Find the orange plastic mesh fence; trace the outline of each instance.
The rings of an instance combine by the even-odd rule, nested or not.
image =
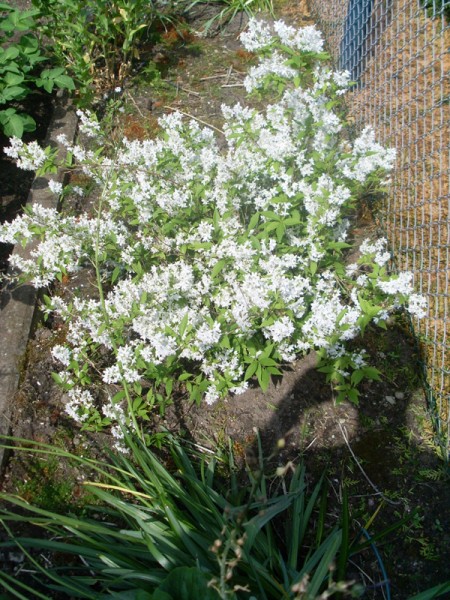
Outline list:
[[[378,140],[397,149],[397,164],[390,190],[378,212],[394,253],[397,269],[413,271],[416,288],[429,300],[427,317],[414,323],[414,329],[421,346],[429,398],[440,441],[447,456],[450,450],[449,431],[450,357],[449,335],[450,323],[448,317],[450,229],[449,222],[449,183],[450,159],[448,126],[450,122],[450,0],[309,0],[310,11],[327,39],[328,49],[338,67],[349,70],[356,84],[350,93],[349,108],[356,129],[370,123],[377,132]]]

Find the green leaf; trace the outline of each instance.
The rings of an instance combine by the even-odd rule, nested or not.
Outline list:
[[[246,381],[252,377],[256,372],[258,367],[258,362],[255,360],[248,366],[245,372],[244,379]]]
[[[316,370],[320,372],[329,374],[334,372],[336,368],[334,364],[330,364],[328,365],[322,366],[317,368]]]
[[[312,563],[311,567],[304,571],[309,572],[317,565],[314,571],[314,575],[309,584],[306,596],[307,600],[314,600],[316,597],[335,559],[337,553],[342,543],[342,531],[336,531],[327,538],[326,540],[313,555],[308,563]]]
[[[219,346],[222,348],[227,348],[227,349],[231,348],[231,344],[230,339],[228,335],[224,335],[220,341],[220,342]]]
[[[75,90],[75,84],[72,78],[66,75],[60,75],[55,79],[55,83],[60,89]]]
[[[14,100],[18,100],[22,99],[24,95],[26,95],[27,90],[25,87],[18,85],[13,86],[5,87],[2,93],[4,100],[7,102]]]
[[[294,212],[293,210],[293,216],[286,218],[283,222],[283,223],[286,227],[300,224],[302,222],[301,219],[299,211],[295,210]]]
[[[9,63],[19,56],[20,52],[19,48],[17,46],[13,45],[14,46],[10,46],[5,50],[1,49],[0,54],[0,64],[3,63]]]
[[[267,367],[267,370],[270,375],[282,376],[284,374],[278,368],[274,367]]]
[[[222,259],[218,261],[212,270],[211,275],[211,276],[213,279],[222,271],[226,264],[226,259]]]
[[[354,385],[358,385],[364,377],[365,375],[363,371],[359,369],[354,371],[353,372],[351,376],[351,383]]]
[[[261,388],[264,392],[268,389],[270,382],[270,374],[266,369],[262,368],[259,368],[257,372],[257,376],[259,384]]]
[[[259,358],[258,361],[262,366],[269,367],[269,366],[273,367],[277,367],[279,365],[278,364],[275,360],[262,356],[264,357]]]
[[[285,233],[285,228],[286,230],[284,223],[281,223],[277,226],[276,231],[277,239],[280,243],[281,242]]]
[[[182,338],[186,330],[188,324],[189,316],[187,312],[181,321],[179,328],[179,334]]]
[[[115,267],[111,276],[111,284],[114,284],[120,274],[122,270],[118,265],[117,267]]]
[[[19,114],[13,114],[8,116],[5,122],[2,118],[1,121],[3,126],[3,130],[6,136],[11,137],[16,137],[21,138],[23,134],[24,130],[24,123]]]
[[[249,233],[257,227],[259,220],[260,216],[258,212],[257,212],[253,214],[251,218],[247,228],[247,232]]]
[[[365,366],[367,367],[363,367],[364,376],[369,379],[372,380],[381,381],[380,372],[376,367]]]
[[[16,73],[8,71],[5,75],[3,79],[4,82],[9,86],[15,86],[23,82],[24,80],[24,75],[20,73]]]
[[[364,313],[369,317],[372,319],[374,317],[381,311],[382,307],[380,306],[375,306],[360,296],[358,296],[358,300],[361,308]]]
[[[350,402],[351,402],[356,405],[360,404],[359,403],[359,393],[357,389],[353,388],[349,388],[347,391],[347,396]]]
[[[170,594],[158,588],[149,598],[151,600],[175,600]],[[120,600],[121,597],[118,595],[116,596],[117,600]],[[134,598],[134,596],[132,600],[136,600]]]
[[[450,579],[448,581],[422,592],[410,598],[409,600],[432,600],[441,596],[446,593],[450,593]]]
[[[178,377],[178,381],[183,382],[181,381],[185,381],[193,377],[193,375],[189,373],[183,373]]]

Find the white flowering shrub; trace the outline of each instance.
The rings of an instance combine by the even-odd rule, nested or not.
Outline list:
[[[396,153],[377,144],[372,130],[366,128],[352,144],[344,140],[338,100],[349,84],[349,74],[332,71],[325,63],[320,33],[312,27],[296,30],[279,21],[271,26],[254,20],[241,38],[247,49],[260,54],[260,63],[251,69],[245,81],[247,90],[270,95],[271,102],[263,112],[247,106],[222,107],[225,121],[221,143],[213,131],[174,113],[160,119],[162,133],[157,140],[125,141],[112,155],[65,144],[86,174],[93,178],[99,191],[94,214],[64,215],[37,205],[10,224],[0,227],[1,241],[11,243],[36,241],[29,260],[14,256],[11,263],[38,287],[45,287],[55,278],[93,264],[99,293],[90,298],[81,294],[68,303],[54,296],[50,306],[67,324],[67,342],[54,348],[54,356],[64,367],[57,378],[69,391],[68,412],[86,427],[134,422],[156,404],[164,404],[175,392],[209,404],[228,393],[241,394],[254,379],[265,390],[281,364],[316,349],[320,368],[335,385],[338,400],[358,401],[357,384],[364,378],[378,378],[378,371],[366,364],[366,353],[346,350],[346,343],[360,335],[371,321],[383,328],[390,312],[402,307],[419,316],[424,313],[424,300],[413,291],[411,274],[389,275],[386,266],[390,256],[384,239],[362,244],[358,262],[346,264],[351,218],[360,195],[378,187],[393,163]],[[33,153],[13,140],[12,147],[23,167],[28,166]],[[101,134],[92,115],[85,114],[80,125],[92,135]],[[103,392],[116,386],[120,391],[110,398]],[[40,167],[43,155],[34,151]]]

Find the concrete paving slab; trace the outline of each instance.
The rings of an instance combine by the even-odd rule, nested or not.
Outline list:
[[[0,298],[0,436],[9,434],[12,410],[15,395],[17,391],[22,371],[25,367],[26,349],[28,341],[33,332],[38,294],[34,287],[28,283],[20,286],[11,285],[5,289]],[[64,133],[69,142],[74,140],[77,127],[77,118],[73,105],[59,97],[56,101],[46,140],[44,146],[50,145],[58,149],[58,157],[63,160],[65,153],[64,148],[59,144],[56,137]],[[35,178],[27,200],[27,205],[40,204],[47,207],[55,207],[57,200],[47,187],[50,176]],[[30,248],[24,249],[17,245],[12,252],[26,258],[30,255]],[[4,449],[0,447],[0,468],[3,464],[4,454]],[[62,181],[63,176],[61,172],[51,178]]]

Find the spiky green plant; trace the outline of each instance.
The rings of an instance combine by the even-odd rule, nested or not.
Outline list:
[[[261,600],[292,598],[314,598],[325,589],[331,594],[350,587],[334,580],[333,564],[349,554],[342,541],[347,538],[337,524],[327,531],[323,526],[316,528],[316,523],[323,524],[327,503],[320,500],[324,490],[321,479],[312,491],[308,490],[304,465],[299,465],[288,478],[285,473],[279,481],[283,483],[284,493],[269,494],[267,477],[263,473],[262,461],[257,473],[247,471],[247,483],[238,482],[231,455],[227,458],[205,453],[169,438],[170,457],[163,462],[139,441],[128,439],[130,455],[110,455],[109,462],[103,463],[75,456],[42,444],[22,441],[21,449],[78,461],[85,467],[96,472],[96,481],[86,482],[87,487],[101,502],[80,517],[72,513],[59,514],[29,504],[17,496],[2,494],[0,499],[7,504],[0,511],[0,520],[10,536],[13,522],[30,523],[43,529],[43,535],[36,538],[15,538],[1,544],[3,548],[15,545],[23,551],[29,562],[28,572],[42,584],[71,598],[129,598],[146,600],[240,598],[256,597]],[[4,572],[0,577],[3,588],[19,598],[32,589],[37,598],[47,598],[27,582]],[[54,557],[40,565],[37,549]]]

